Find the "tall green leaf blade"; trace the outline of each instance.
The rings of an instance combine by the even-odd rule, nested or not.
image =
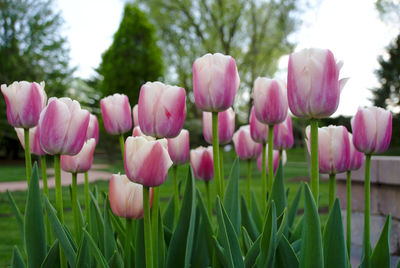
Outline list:
[[[330,213],[324,230],[323,237],[323,243],[324,261],[325,267],[328,268],[342,267],[347,268],[348,266],[348,260],[346,244],[342,220],[341,211],[339,203],[339,199],[336,199]]]
[[[288,227],[291,229],[293,226],[297,213],[301,197],[301,194],[303,190],[303,183],[301,183],[293,201],[292,202],[289,208],[288,215]]]
[[[245,257],[245,266],[246,268],[250,268],[254,267],[255,264],[258,257],[260,253],[260,249],[261,237],[260,235],[258,238],[251,247],[248,251]]]
[[[136,247],[135,254],[135,260],[134,258],[136,268],[144,268],[146,267],[145,260],[145,247],[144,228],[144,220],[142,219],[141,218],[138,222],[136,226],[136,244],[135,249]]]
[[[258,201],[253,190],[251,190],[251,196],[252,200],[251,213],[250,211],[253,220],[257,228],[257,230],[262,230],[263,226],[263,221],[260,210],[258,205]],[[262,200],[262,202],[265,202],[265,200]]]
[[[285,236],[283,236],[278,245],[276,253],[276,263],[275,267],[278,268],[284,268],[288,267],[293,268],[297,268],[299,265],[299,261],[294,250]]]
[[[81,242],[78,249],[76,264],[76,267],[90,267],[91,262],[89,249],[88,246],[88,240],[86,236],[83,236],[81,240]]]
[[[232,166],[231,173],[230,171],[229,181],[227,186],[225,192],[223,203],[226,212],[234,228],[237,237],[239,236],[241,223],[241,219],[239,201],[239,160],[240,159],[236,158]]]
[[[306,183],[304,191],[304,218],[301,244],[300,265],[299,267],[304,268],[318,268],[323,267],[323,262],[324,262],[322,250],[322,244],[320,223],[315,202],[311,193],[309,186]]]
[[[168,203],[164,213],[163,216],[163,221],[165,226],[167,226],[169,230],[173,231],[174,229],[174,216],[175,210],[174,195],[172,195]]]
[[[264,226],[263,231],[261,235],[260,250],[260,254],[257,259],[257,266],[262,267],[272,267],[274,262],[274,255],[276,247],[276,235],[277,231],[276,218],[276,212],[275,203],[276,202],[272,201],[269,206]]]
[[[91,236],[98,246],[102,253],[103,251],[104,253],[104,222],[102,217],[100,216],[102,215],[99,207],[97,198],[91,193],[90,194],[91,199],[90,206],[90,216],[91,220],[90,220],[92,225],[90,229],[91,229]]]
[[[286,195],[284,182],[282,161],[280,161],[279,164],[275,177],[271,194],[271,200],[275,201],[276,211],[276,215],[279,215],[278,216],[282,214],[284,209],[287,207]]]
[[[201,216],[201,212],[199,207],[197,207],[196,212],[196,222],[195,237],[194,241],[196,241],[194,244],[193,252],[196,254],[192,254],[191,265],[192,268],[199,268],[211,266],[211,260],[209,254],[209,250],[207,242],[207,238],[206,231],[204,225],[204,220]]]
[[[117,249],[116,241],[115,240],[110,218],[110,204],[108,198],[107,198],[105,203],[104,204],[104,253],[106,260],[109,260]]]
[[[198,203],[198,207],[200,212],[202,222],[203,230],[205,230],[205,235],[207,243],[208,255],[212,257],[214,247],[214,243],[213,238],[214,235],[212,225],[207,210],[205,206],[204,201],[198,189],[196,189]]]
[[[372,253],[371,258],[371,267],[390,267],[390,242],[391,220],[391,215],[388,215],[386,219],[385,224],[382,231],[378,241]]]
[[[255,223],[252,217],[249,213],[249,211],[246,204],[245,200],[242,195],[241,198],[241,207],[242,225],[245,227],[249,234],[252,240],[255,241],[258,237],[260,234],[260,232]],[[253,203],[253,208],[254,206],[254,201]]]
[[[18,248],[19,247],[14,246],[13,251],[13,253],[11,261],[11,268],[24,268],[26,267],[21,254]]]
[[[6,192],[10,203],[14,214],[17,221],[17,223],[21,233],[22,241],[25,241],[24,236],[24,220],[22,215],[11,193],[7,190]]]
[[[39,181],[38,168],[35,162],[33,169],[30,185],[29,186],[25,212],[25,222],[24,226],[25,240],[25,245],[27,256],[28,263],[28,267],[39,267],[42,263],[46,256],[47,252],[45,229],[42,204],[40,191],[39,186]]]
[[[41,263],[41,268],[52,268],[59,267],[60,263],[59,242],[57,239],[55,241],[48,252],[46,257],[42,264]]]
[[[233,265],[230,258],[231,257],[226,254],[226,250],[220,244],[215,236],[213,236],[212,239],[216,254],[220,263],[222,264],[222,267],[232,267]]]
[[[97,267],[106,268],[110,267],[109,266],[108,263],[98,247],[96,243],[90,235],[86,230],[83,230],[85,236],[88,242],[88,244],[90,247],[92,253],[97,264]]]
[[[246,229],[242,226],[242,235],[243,243],[245,250],[245,256],[247,253],[250,249],[254,243],[250,237]]]
[[[158,250],[157,254],[159,259],[158,264],[159,264],[158,267],[160,268],[164,268],[165,264],[166,254],[166,250],[164,234],[163,222],[162,220],[160,208],[158,208],[158,219],[159,223],[158,228]]]
[[[220,196],[217,196],[216,209],[217,214],[218,230],[218,234],[217,238],[219,243],[224,250],[224,254],[223,254],[225,258],[227,263],[227,267],[232,268],[234,267],[234,263],[232,253],[230,246],[230,243],[222,211],[221,204],[219,197]]]

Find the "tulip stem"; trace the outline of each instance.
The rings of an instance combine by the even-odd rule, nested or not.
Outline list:
[[[218,194],[222,200],[223,198],[223,191],[221,187],[222,187],[220,179],[220,174],[221,174],[220,170],[219,151],[218,130],[218,112],[212,112],[212,131],[213,151],[213,158],[214,172],[214,176],[216,184],[216,190],[217,196]]]
[[[85,206],[86,218],[87,224],[89,224],[90,216],[90,210],[89,187],[88,172],[85,172],[84,174],[85,182],[84,186],[85,198]]]
[[[25,156],[26,170],[26,174],[28,186],[29,187],[31,177],[32,173],[32,167],[31,158],[30,147],[29,132],[29,128],[24,128],[24,138]]]
[[[268,130],[268,193],[270,197],[271,195],[273,184],[273,130],[274,126],[273,125],[269,125]]]
[[[159,187],[153,187],[153,200],[151,210],[151,230],[152,234],[158,234],[159,222],[158,212],[159,208]],[[158,252],[158,239],[157,235],[153,235],[152,238],[152,248],[153,246],[152,252]],[[153,261],[154,267],[158,267],[158,261],[157,254],[155,254],[155,258]]]
[[[267,147],[266,143],[263,143],[262,146],[262,166],[261,171],[262,189],[262,209],[265,210],[265,208],[267,197],[267,186],[266,167],[266,147]]]
[[[71,195],[72,207],[74,222],[74,227],[75,239],[78,244],[80,235],[79,228],[79,218],[78,211],[77,192],[77,173],[73,172],[75,173],[72,173],[72,180]]]
[[[143,211],[144,220],[145,242],[145,252],[146,264],[146,268],[153,268],[152,244],[151,232],[150,211],[150,193],[149,195],[150,188],[146,186],[143,186]],[[153,190],[153,192],[156,188],[156,186]]]
[[[132,259],[131,256],[131,250],[130,246],[132,237],[133,226],[133,222],[132,218],[126,218],[126,235],[124,252],[125,260],[125,266],[126,268],[130,268]]]
[[[314,119],[312,119],[310,123],[311,127],[311,190],[317,207],[318,209],[319,187],[319,170],[318,143],[318,121]]]
[[[249,209],[251,210],[251,159],[248,159],[247,162],[247,201]]]
[[[365,267],[368,268],[370,267],[370,168],[371,156],[370,154],[366,154],[365,169],[365,183],[364,187],[365,193],[364,199],[365,203],[364,208],[364,235],[363,252]]]
[[[332,173],[334,174],[329,174],[329,212],[330,212],[333,206],[336,196],[336,174]]]
[[[174,193],[174,198],[175,216],[175,224],[177,224],[179,216],[179,196],[178,179],[177,174],[178,166],[176,165],[173,166],[174,185],[175,195]]]
[[[211,199],[210,192],[209,181],[205,181],[206,189],[207,205],[208,213],[211,220],[212,214],[212,210]]]
[[[220,179],[221,185],[220,183],[221,190],[223,193],[225,189],[224,182],[224,168],[223,151],[223,145],[220,145],[219,148],[219,159],[220,175]]]
[[[347,230],[346,234],[347,236],[347,248],[349,259],[351,255],[351,170],[348,170],[347,173],[347,200],[346,198],[347,204],[347,222],[346,226]]]
[[[122,156],[122,160],[124,161],[125,153],[124,155],[124,150],[125,144],[124,135],[122,134],[120,134],[119,139],[121,152]]]
[[[44,156],[40,156],[41,166],[42,177],[43,185],[43,190],[44,194],[48,199],[49,195],[48,192],[47,177],[46,158],[45,154]],[[46,238],[47,244],[51,244],[51,233],[50,224],[48,216],[46,209],[44,212],[45,216],[45,222],[46,234]]]
[[[59,154],[55,154],[54,157],[54,168],[55,176],[56,196],[56,204],[57,214],[59,219],[61,223],[64,223],[63,208],[62,192],[61,183],[61,177],[60,160],[60,156]]]

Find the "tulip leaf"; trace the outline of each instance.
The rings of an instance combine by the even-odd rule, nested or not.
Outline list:
[[[260,210],[258,206],[258,201],[253,190],[251,192],[252,203],[251,210],[251,215],[254,222],[257,228],[257,230],[261,230],[263,227],[263,221]],[[262,200],[262,202],[265,202],[265,200]]]
[[[90,195],[91,199],[90,206],[90,216],[91,220],[90,221],[92,225],[90,229],[91,231],[91,236],[96,243],[99,247],[102,252],[103,252],[104,246],[104,224],[98,204],[97,199],[91,192]]]
[[[285,188],[283,175],[283,171],[282,160],[280,160],[273,184],[270,201],[271,200],[275,201],[276,211],[276,215],[279,215],[278,216],[282,214],[287,205]]]
[[[234,228],[237,238],[240,232],[241,220],[239,200],[239,160],[240,159],[236,158],[232,166],[227,187],[226,188],[223,203],[225,210]]]
[[[276,268],[287,268],[285,267],[297,268],[299,265],[299,261],[294,250],[285,236],[284,235],[280,241],[276,251]]]
[[[220,263],[222,267],[233,267],[232,260],[227,254],[225,249],[220,244],[215,236],[212,236],[212,239],[216,254]]]
[[[11,261],[11,268],[24,268],[26,267],[20,252],[18,248],[19,247],[14,246],[13,251],[13,253]]]
[[[304,213],[299,219],[296,225],[292,231],[290,232],[289,241],[292,242],[296,241],[297,240],[301,239],[302,231],[303,233],[304,217]]]
[[[104,254],[106,259],[109,260],[117,249],[116,241],[115,240],[110,218],[110,205],[109,200],[110,199],[106,198],[104,204]]]
[[[276,235],[277,231],[276,218],[276,212],[275,203],[276,202],[272,201],[267,209],[267,213],[263,229],[261,236],[260,247],[260,254],[257,259],[257,267],[273,267],[275,259],[274,253],[276,248]]]
[[[260,232],[255,223],[252,217],[249,213],[245,200],[243,196],[241,196],[241,207],[242,225],[245,227],[249,234],[250,238],[254,241],[257,239],[260,234]],[[252,203],[253,207],[254,207],[254,202]]]
[[[56,239],[55,241],[48,252],[46,257],[41,265],[41,268],[51,268],[58,267],[60,262],[59,243],[60,242]]]
[[[247,268],[251,268],[255,265],[258,255],[259,257],[260,251],[261,235],[258,238],[251,247],[248,251],[245,257],[245,267]]]
[[[293,227],[294,223],[297,213],[301,197],[301,194],[303,190],[303,183],[301,183],[296,194],[294,199],[291,204],[288,211],[288,226],[290,230]]]
[[[213,248],[214,243],[213,238],[214,235],[212,225],[202,197],[201,194],[197,188],[196,190],[197,194],[198,206],[202,220],[203,230],[205,230],[205,236],[207,240],[208,250],[209,256],[212,256],[213,252]]]
[[[250,237],[246,229],[242,226],[242,235],[244,248],[245,250],[245,254],[247,254],[247,253],[254,243]]]
[[[195,186],[192,169],[189,166],[188,171],[188,175],[186,181],[186,186],[182,202],[180,213],[175,231],[173,233],[169,246],[167,258],[167,267],[189,267],[189,263],[191,259],[192,252],[196,213],[195,208]]]
[[[161,214],[160,208],[158,208],[158,219],[159,223],[158,228],[158,235],[157,233],[158,239],[158,251],[157,253],[159,261],[158,262],[158,267],[163,268],[165,265],[166,252],[165,243],[163,223],[162,219]]]
[[[97,266],[95,267],[107,268],[109,267],[108,263],[101,252],[96,243],[90,235],[86,230],[83,230],[85,236],[87,240],[92,253],[97,264]]]
[[[121,221],[121,219],[113,214],[112,211],[109,213],[112,224],[112,226],[115,228],[112,230],[116,231],[117,235],[118,238],[122,245],[125,241],[125,235],[126,237],[125,230]],[[91,226],[90,222],[89,224],[89,228]]]
[[[109,268],[110,267],[115,268],[113,267],[119,268],[123,268],[124,266],[124,264],[120,255],[118,251],[116,250],[108,261]]]
[[[25,246],[27,255],[28,267],[40,267],[40,266],[45,258],[47,251],[45,229],[40,189],[39,188],[39,181],[38,168],[36,162],[33,167],[33,170],[29,187],[27,197],[25,212],[25,221],[24,225],[25,241]]]
[[[137,221],[136,230],[136,242],[135,249],[136,247],[135,254],[135,260],[134,258],[136,268],[144,268],[146,267],[145,260],[146,260],[145,255],[145,247],[144,228],[144,221],[145,220],[141,219]]]
[[[311,193],[309,186],[306,183],[304,191],[304,218],[301,242],[300,267],[305,268],[323,267],[323,263],[324,261],[322,251],[322,244],[320,223],[315,202]]]
[[[276,246],[279,245],[280,239],[282,238],[283,234],[285,234],[287,230],[287,218],[286,207],[282,213],[277,220],[278,224],[279,222],[279,227],[277,232],[276,235],[276,240],[275,244]]]
[[[21,233],[22,241],[26,241],[24,239],[24,220],[22,215],[11,193],[7,190],[6,192],[10,203],[14,214],[17,221],[18,226]]]
[[[342,220],[341,211],[339,203],[339,199],[336,199],[330,211],[323,235],[323,252],[330,254],[324,254],[324,264],[326,268],[342,267],[346,268],[348,264],[348,260],[346,244]]]
[[[174,202],[174,195],[172,195],[168,203],[164,213],[163,215],[163,219],[164,225],[168,227],[168,229],[173,230],[174,224],[175,203]]]
[[[192,268],[198,268],[211,266],[211,264],[209,252],[209,248],[207,242],[207,235],[205,235],[206,231],[204,225],[204,221],[206,220],[201,217],[201,212],[199,207],[197,207],[196,212],[196,222],[195,237],[194,241],[196,241],[194,244],[193,252],[196,254],[192,254],[191,265]]]
[[[388,215],[386,219],[385,224],[382,231],[378,241],[372,253],[371,258],[371,267],[390,267],[390,242],[391,220],[391,215]]]
[[[50,224],[52,228],[53,232],[58,239],[65,256],[67,260],[73,268],[75,266],[76,252],[72,244],[71,245],[71,241],[60,222],[55,213],[55,210],[50,203],[46,196],[44,198],[45,202],[46,210],[49,217]]]
[[[89,250],[88,245],[88,238],[85,236],[83,236],[81,240],[81,242],[78,249],[76,264],[76,267],[90,267],[91,262]]]

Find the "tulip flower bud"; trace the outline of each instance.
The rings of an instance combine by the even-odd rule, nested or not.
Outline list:
[[[115,215],[120,217],[129,218],[139,219],[143,217],[143,185],[132,182],[124,175],[117,174],[113,174],[110,181],[109,190],[109,195],[110,205],[112,210]],[[153,194],[153,190],[151,187],[150,192],[150,206],[151,206]]]
[[[350,144],[348,136],[349,135],[347,129],[343,126],[332,126],[318,128],[318,143],[319,165],[319,172],[327,174],[335,174],[347,171],[350,165]],[[309,151],[310,151],[310,125],[306,129],[306,134],[307,138],[306,140]]]
[[[363,153],[358,151],[355,147],[353,143],[353,138],[351,133],[349,133],[350,152],[350,161],[349,170],[356,170],[360,169],[364,162],[365,158]]]
[[[254,142],[250,134],[250,125],[246,125],[241,127],[237,130],[233,136],[233,140],[236,152],[239,158],[243,160],[250,159],[255,159],[261,152],[262,148],[262,144]]]
[[[86,139],[86,135],[90,117],[90,113],[86,110],[81,109],[80,104],[76,101],[69,98],[50,98],[47,106],[43,110],[40,116],[39,124],[40,128],[40,143],[43,150],[49,154],[55,154],[74,155],[80,152]]]
[[[255,115],[254,106],[253,106],[251,110],[250,119],[250,130],[251,136],[254,141],[258,143],[267,144],[268,142],[268,125],[260,122],[261,121],[258,121]]]
[[[223,145],[231,142],[235,129],[235,114],[232,108],[226,110],[218,113],[218,132],[219,144]],[[203,136],[207,143],[212,144],[212,114],[209,112],[203,112]]]
[[[128,178],[133,181],[149,187],[154,187],[163,184],[167,177],[169,167],[173,164],[168,153],[167,144],[167,139],[155,140],[148,140],[142,136],[137,137],[128,137],[125,143],[125,159],[124,157],[125,170]]]
[[[341,89],[344,85],[347,79],[343,79],[339,80],[339,74],[342,64],[341,62],[337,63],[331,51],[326,49],[318,49],[313,48],[309,49],[304,49],[298,52],[291,54],[289,58],[287,82],[288,102],[290,110],[295,116],[303,118],[326,118],[333,114],[337,109],[339,102]]]
[[[98,143],[99,137],[99,126],[98,121],[96,115],[90,114],[90,118],[88,127],[86,135],[86,140],[90,140],[88,139],[93,138],[96,140],[96,144]]]
[[[35,155],[42,156],[46,154],[46,153],[42,148],[40,144],[40,134],[39,125],[37,126],[29,129],[30,150],[31,153]],[[22,128],[15,128],[18,138],[23,148],[25,149],[24,134],[24,129]]]
[[[273,170],[274,174],[276,172],[279,165],[279,150],[273,150]],[[258,158],[257,159],[257,166],[259,171],[261,172],[262,170],[262,154],[259,154]],[[286,151],[283,150],[282,153],[282,165],[285,165],[287,160]],[[268,171],[268,155],[266,155],[266,171]],[[268,145],[267,146],[268,148]]]
[[[371,154],[382,153],[386,151],[389,147],[392,134],[392,116],[391,112],[378,107],[369,107],[367,108],[360,108],[352,119],[351,122],[353,133],[353,141],[354,145],[357,150],[366,154]]]
[[[209,181],[214,178],[213,157],[213,153],[212,146],[207,147],[207,148],[201,146],[199,147],[191,150],[190,153],[190,163],[194,173],[195,178],[205,181]]]
[[[131,108],[130,107],[129,100],[127,96],[122,94],[116,94],[103,98],[100,102],[101,110],[105,128],[108,133],[114,135],[118,135],[126,132],[130,130],[132,126]]]
[[[136,104],[132,109],[133,123],[134,127],[139,126],[138,111],[138,104]]]
[[[278,80],[265,78],[263,77],[258,77],[254,83],[254,90],[253,94],[255,113],[257,119],[261,122],[265,124],[272,125],[278,124],[284,121],[287,115],[288,109],[286,87],[284,83]]]
[[[11,85],[1,84],[1,90],[4,96],[7,108],[7,118],[10,125],[17,128],[31,128],[37,125],[39,121],[41,111],[46,106],[47,97],[44,89],[45,83],[41,81],[41,83],[21,81],[22,82],[13,82]]]
[[[239,86],[240,80],[235,61],[231,56],[218,53],[213,54],[207,54],[199,58],[197,58],[193,64],[193,89],[196,106],[202,111],[215,112],[223,111],[232,106]]]
[[[294,142],[293,132],[292,127],[292,120],[290,116],[291,115],[288,115],[285,120],[281,123],[274,126],[274,132],[273,136],[274,142],[274,149],[280,150],[285,149],[289,149],[293,146]]]
[[[187,162],[189,157],[189,133],[186,129],[182,129],[180,133],[177,137],[169,139],[167,139],[168,143],[168,152],[170,156],[171,159],[175,165],[179,165],[183,164]]]
[[[160,82],[148,82],[142,86],[140,92],[138,106],[138,116],[140,128],[144,134],[156,137],[174,138],[181,132],[186,115],[186,91],[181,87],[166,85]]]
[[[78,154],[72,156],[70,155],[61,155],[60,162],[61,160],[61,167],[64,171],[72,173],[83,173],[89,171],[92,165],[93,158],[93,154],[96,146],[96,141],[93,137],[85,142],[81,150]]]

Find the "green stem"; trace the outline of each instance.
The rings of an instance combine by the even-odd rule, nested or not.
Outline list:
[[[212,208],[210,192],[209,181],[205,181],[206,189],[207,205],[208,213],[211,220],[212,214]]]
[[[44,194],[48,199],[49,195],[48,193],[47,176],[46,157],[45,155],[41,156],[40,155],[41,167],[42,176],[43,186],[43,190]],[[51,244],[52,239],[51,238],[51,229],[49,220],[48,215],[46,209],[44,212],[45,219],[46,237],[47,244]]]
[[[310,123],[311,127],[311,181],[311,190],[317,207],[318,209],[319,187],[319,173],[318,142],[318,121],[314,119],[312,119]]]
[[[79,222],[78,206],[77,199],[77,173],[72,173],[72,185],[71,190],[72,188],[71,195],[72,207],[74,223],[74,227],[75,239],[77,243],[80,241],[79,238],[80,237]]]
[[[61,177],[60,160],[60,156],[61,155],[57,154],[55,155],[54,156],[54,167],[55,177],[56,197],[56,204],[57,214],[59,219],[61,223],[64,223],[63,208],[62,190],[61,185]]]
[[[336,197],[336,174],[329,174],[329,210],[330,212],[332,208]]]
[[[89,191],[89,187],[88,172],[86,172],[84,173],[85,181],[84,185],[85,201],[85,206],[86,218],[87,224],[89,224],[90,216],[90,206]]]
[[[177,224],[179,216],[179,196],[178,179],[177,174],[178,166],[176,165],[173,166],[174,185],[175,195],[174,193],[174,198],[175,216],[175,224]]]
[[[28,186],[29,187],[31,177],[32,173],[32,167],[31,158],[30,147],[29,132],[29,128],[25,128],[24,131],[24,137],[25,155],[26,171],[26,175]]]
[[[371,156],[370,154],[366,154],[365,171],[365,186],[364,184],[365,193],[364,200],[365,198],[364,213],[364,243],[363,254],[365,261],[365,267],[368,268],[370,267],[370,168]]]
[[[124,135],[122,134],[120,134],[119,139],[121,152],[122,156],[122,160],[124,161],[124,156],[125,158],[124,151],[125,144]]]
[[[217,196],[218,194],[222,200],[223,198],[223,192],[221,183],[220,178],[220,170],[219,151],[218,130],[218,112],[212,112],[212,130],[213,150],[213,157],[214,173],[214,177],[216,185],[216,190]]]
[[[223,155],[224,151],[223,149],[223,145],[220,145],[219,148],[219,159],[220,175],[220,184],[221,190],[224,194],[225,189],[224,180],[224,174]]]
[[[264,142],[262,145],[262,164],[261,173],[262,191],[262,206],[263,212],[265,209],[266,202],[267,198],[267,186],[266,167],[266,148],[267,146]]]
[[[131,254],[131,250],[130,246],[132,237],[133,231],[132,225],[133,221],[131,218],[126,218],[126,235],[124,252],[125,262],[125,266],[126,268],[130,268],[131,266],[132,261]]]
[[[351,170],[350,170],[348,171],[347,172],[347,200],[346,198],[347,206],[347,222],[346,226],[347,230],[346,234],[347,236],[347,248],[349,258],[351,255]]]
[[[143,211],[144,220],[145,242],[145,252],[146,264],[146,268],[153,268],[152,244],[151,232],[150,213],[150,206],[149,191],[149,187],[145,186],[143,186]]]
[[[271,195],[273,184],[273,130],[274,126],[273,125],[269,125],[268,132],[268,194]]]
[[[247,201],[249,209],[251,210],[251,159],[248,159],[247,162]]]
[[[158,238],[156,234],[158,233],[159,223],[158,213],[159,207],[159,187],[153,187],[153,200],[151,210],[151,228],[152,234],[154,234],[152,237],[152,245],[153,249],[152,249],[154,253],[158,252]],[[154,263],[154,267],[158,267],[158,261],[157,254],[155,254],[153,262]]]

